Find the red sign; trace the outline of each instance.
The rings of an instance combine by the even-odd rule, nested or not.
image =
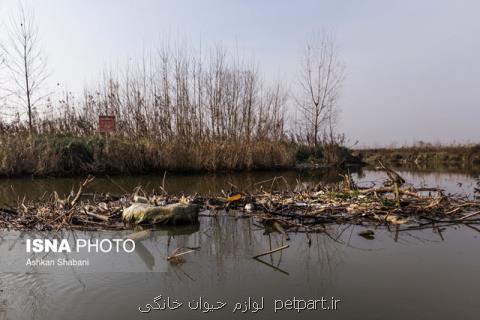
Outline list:
[[[115,116],[99,116],[99,127],[98,129],[100,133],[104,133],[115,132],[116,128]]]

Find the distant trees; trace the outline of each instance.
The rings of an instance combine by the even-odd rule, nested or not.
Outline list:
[[[297,104],[302,116],[302,128],[304,131],[304,136],[308,143],[316,147],[321,143],[322,137],[329,138],[333,138],[334,134],[333,130],[338,110],[337,100],[344,77],[344,67],[339,58],[335,41],[331,36],[324,36],[307,44],[304,50],[300,66],[299,93],[296,99]]]
[[[45,98],[45,94],[42,94],[43,87],[48,76],[47,69],[47,61],[41,49],[38,39],[38,28],[35,23],[34,11],[28,11],[20,4],[16,15],[12,16],[7,26],[7,41],[0,46],[0,51],[6,74],[7,80],[3,87],[12,104],[17,104],[25,109],[28,117],[28,125],[31,133],[34,128],[34,118],[37,106],[40,101]]]
[[[6,83],[6,74],[5,61],[6,61],[3,53],[0,49],[0,108],[2,108],[0,112],[0,116],[3,112],[3,106],[4,100],[6,96],[6,93],[4,92]]]
[[[7,83],[7,78],[6,59],[5,54],[1,48],[2,48],[2,44],[0,41],[0,117],[3,117],[5,114],[5,106],[6,98],[8,97],[8,93],[6,89]],[[1,23],[0,21],[0,25],[1,27]]]
[[[229,141],[282,140],[285,135],[286,94],[280,85],[269,85],[262,80],[259,73],[252,64],[243,63],[236,55],[230,55],[224,49],[216,48],[203,55],[196,55],[184,48],[171,49],[167,46],[144,56],[139,61],[132,60],[126,67],[105,72],[104,77],[96,86],[85,89],[83,98],[73,105],[76,100],[71,97],[66,97],[61,100],[61,112],[57,122],[49,124],[61,131],[81,131],[85,134],[93,133],[88,125],[96,123],[98,115],[108,113],[116,116],[118,133],[131,137],[147,137],[161,142],[179,138],[186,142],[212,139],[218,141]]]

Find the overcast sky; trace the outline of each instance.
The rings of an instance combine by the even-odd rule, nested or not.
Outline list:
[[[237,48],[247,58],[253,56],[266,79],[278,79],[292,87],[298,78],[298,65],[303,46],[312,33],[326,30],[335,33],[341,56],[346,65],[346,79],[340,102],[341,107],[340,128],[352,141],[359,140],[361,145],[405,144],[420,140],[434,142],[480,142],[480,18],[480,1],[455,0],[388,0],[315,1],[299,0],[284,1],[224,0],[172,0],[168,1],[124,0],[100,1],[30,0],[27,5],[34,8],[43,47],[48,56],[52,83],[60,83],[62,88],[78,91],[85,84],[95,80],[104,66],[124,65],[128,58],[139,56],[143,51],[155,48],[165,39],[175,40],[179,39],[206,47],[220,44],[227,48]],[[17,0],[0,0],[0,20],[5,20],[16,7]]]

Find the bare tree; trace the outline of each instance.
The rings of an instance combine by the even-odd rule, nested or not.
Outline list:
[[[308,43],[305,48],[301,64],[299,84],[300,86],[299,95],[296,100],[302,115],[306,138],[309,143],[318,146],[322,135],[334,121],[337,110],[337,100],[344,77],[344,68],[339,59],[335,42],[331,36],[324,36],[319,41]]]
[[[4,93],[6,82],[6,72],[5,63],[6,59],[2,51],[0,51],[0,106],[6,96],[5,91]],[[0,44],[0,49],[1,47],[1,42]]]
[[[17,15],[11,17],[9,25],[7,26],[8,38],[8,42],[2,45],[0,48],[5,60],[5,65],[9,75],[9,85],[6,89],[9,96],[15,98],[20,105],[24,106],[27,112],[30,132],[33,132],[33,121],[37,105],[47,96],[41,92],[48,76],[47,69],[47,62],[40,47],[38,39],[38,28],[35,23],[34,11],[27,11],[20,3]]]
[[[0,42],[0,107],[1,109],[0,116],[4,116],[4,109],[5,101],[8,96],[8,94],[6,91],[7,78],[6,59],[4,52],[1,50],[2,46],[2,42]],[[2,25],[0,21],[0,28],[3,28],[3,23]]]

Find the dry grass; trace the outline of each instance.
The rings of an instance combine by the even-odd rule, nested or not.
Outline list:
[[[301,138],[288,138],[286,114],[288,96],[280,83],[265,82],[255,66],[247,63],[235,55],[231,55],[219,48],[213,50],[206,56],[197,56],[186,49],[170,50],[166,48],[151,53],[139,61],[133,61],[123,68],[106,71],[102,80],[85,88],[82,96],[78,97],[69,92],[51,98],[36,112],[31,128],[21,114],[22,106],[5,101],[15,113],[9,121],[0,120],[0,175],[7,176],[30,175],[77,175],[82,174],[162,172],[166,169],[174,171],[207,171],[269,169],[294,167],[298,143],[306,140]],[[98,118],[103,115],[116,116],[116,133],[108,138],[98,134]],[[331,139],[322,145],[324,161],[338,163],[338,144],[343,144]]]
[[[281,141],[267,140],[253,140],[248,142],[240,140],[217,140],[207,139],[192,141],[177,138],[164,142],[148,139],[129,139],[124,137],[114,136],[108,137],[97,135],[82,137],[59,135],[32,135],[22,134],[0,136],[0,175],[7,176],[34,175],[38,176],[55,175],[69,175],[113,173],[139,173],[171,171],[208,171],[269,169],[293,167],[295,163],[295,146]]]

